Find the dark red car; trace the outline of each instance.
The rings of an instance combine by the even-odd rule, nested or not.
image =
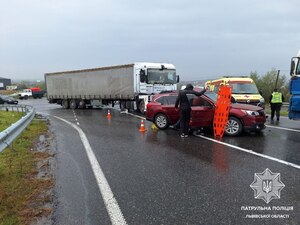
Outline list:
[[[252,131],[262,131],[265,127],[266,117],[264,112],[261,107],[245,104],[232,103],[230,109],[228,122],[224,134],[231,136],[238,136],[243,130]],[[175,110],[175,103],[178,93],[179,92],[171,92],[167,93],[163,93],[155,95],[152,101],[147,104],[146,119],[152,121],[160,129],[165,129],[174,124],[179,120],[179,112]],[[190,128],[193,129],[208,127],[212,127],[213,123],[215,108],[215,103],[217,98],[217,94],[213,92],[205,92],[205,94],[199,97],[192,95],[188,95],[189,100],[190,99],[192,111],[191,112]]]

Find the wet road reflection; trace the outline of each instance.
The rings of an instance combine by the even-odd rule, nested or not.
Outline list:
[[[179,132],[171,129],[163,130],[151,129],[151,123],[145,122],[147,131],[143,133],[139,132],[140,124],[140,119],[111,109],[112,119],[106,120],[106,110],[98,109],[90,110],[74,110],[80,126],[86,135],[93,149],[128,224],[248,224],[252,222],[257,224],[257,220],[251,220],[244,218],[248,212],[241,211],[242,206],[259,206],[264,205],[264,201],[254,198],[254,193],[250,186],[253,181],[255,173],[259,173],[268,168],[272,171],[281,174],[282,181],[285,185],[282,194],[281,199],[272,201],[272,205],[292,206],[296,209],[289,213],[291,220],[258,220],[259,224],[296,224],[300,219],[300,170],[277,162],[234,149],[193,135],[187,138],[180,138]],[[68,187],[72,190],[76,187],[84,186],[84,193],[76,192],[77,196],[88,196],[85,206],[94,214],[86,216],[91,224],[99,224],[98,208],[105,212],[101,207],[99,193],[95,188],[93,176],[81,150],[77,132],[59,133],[68,129],[52,121],[60,138],[60,148],[64,148],[66,152],[64,160],[68,160],[72,155],[72,163],[76,165],[76,170],[61,161],[58,168],[60,176],[70,177],[78,170],[82,175],[73,179],[59,179],[58,187]],[[224,137],[223,141],[227,143],[285,160],[299,164],[300,137],[298,133],[280,130],[269,127],[260,134],[244,134],[239,137]],[[44,112],[62,117],[73,123],[76,123],[72,110],[43,106]],[[69,202],[62,196],[60,200],[62,205],[78,206]],[[205,132],[205,136],[213,138],[211,132]],[[80,206],[75,212],[81,213]]]

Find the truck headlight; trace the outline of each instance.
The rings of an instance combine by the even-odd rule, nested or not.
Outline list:
[[[248,115],[253,116],[258,116],[259,114],[260,113],[256,111],[246,110],[241,110]]]

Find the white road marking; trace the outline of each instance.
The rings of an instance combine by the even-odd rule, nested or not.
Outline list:
[[[106,208],[110,218],[112,224],[115,225],[126,225],[127,223],[121,211],[112,191],[99,164],[86,136],[82,129],[74,124],[66,120],[56,116],[53,116],[56,118],[63,121],[71,126],[75,129],[76,129],[79,134],[85,149],[92,168],[95,177]]]
[[[141,119],[146,120],[146,118],[141,116],[140,116],[130,113],[129,114],[128,112],[123,114],[127,114]]]
[[[276,126],[266,125],[266,127],[268,127],[272,128],[285,130],[289,131],[298,132],[300,133],[300,130],[293,129],[289,128],[280,127]]]
[[[256,152],[252,150],[250,150],[233,145],[223,142],[207,137],[206,137],[202,135],[196,135],[194,136],[200,137],[207,140],[220,144],[245,152],[264,158],[281,163],[295,168],[298,169],[300,169],[300,165],[299,165],[282,160],[269,156],[259,153]]]
[[[233,145],[226,143],[210,138],[206,137],[202,135],[194,135],[211,141],[228,146],[232,148],[252,154],[258,156],[269,159],[270,160],[278,162],[295,168],[298,169],[300,169],[300,165],[299,165],[282,160],[273,157],[258,153],[252,150],[250,150]],[[297,130],[286,128],[278,128],[280,127],[265,125],[268,127],[269,127],[286,130],[298,132],[300,132],[299,130]],[[136,114],[126,113],[128,114],[135,117],[142,119],[147,119],[145,118],[140,116],[134,115]]]

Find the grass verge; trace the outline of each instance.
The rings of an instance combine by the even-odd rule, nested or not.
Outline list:
[[[43,194],[44,190],[51,186],[53,182],[51,178],[38,178],[38,170],[37,163],[50,157],[48,151],[36,151],[37,142],[40,135],[45,134],[48,129],[46,121],[34,120],[32,122],[13,143],[10,147],[4,150],[0,155],[0,225],[30,224],[31,221],[40,214],[44,214],[51,213],[51,209],[44,208],[38,203],[50,201],[50,195]]]
[[[23,116],[24,116],[24,113],[18,112],[14,112],[12,111],[8,112],[4,111],[0,111],[0,132],[4,130],[10,126],[12,124],[16,122]]]

